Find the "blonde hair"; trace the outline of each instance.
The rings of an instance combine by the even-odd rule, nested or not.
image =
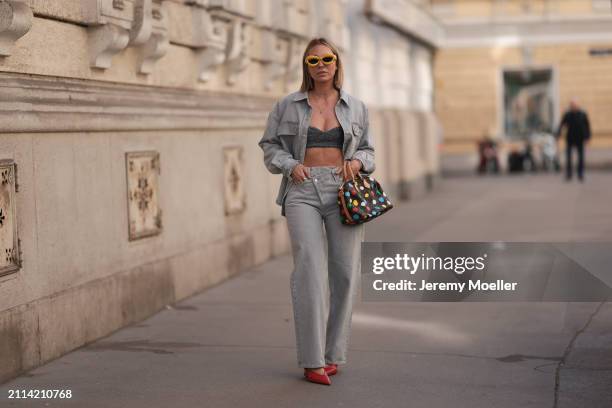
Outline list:
[[[339,52],[339,50],[330,42],[324,38],[315,38],[310,41],[306,47],[302,57],[302,64],[303,78],[300,91],[305,92],[314,89],[314,81],[308,71],[308,67],[305,61],[305,59],[310,49],[317,45],[322,45],[328,47],[336,57],[336,71],[334,75],[333,85],[339,92],[342,86],[344,77],[343,66]]]

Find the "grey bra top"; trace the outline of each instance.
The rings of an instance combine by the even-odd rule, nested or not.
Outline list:
[[[329,130],[323,131],[317,128],[310,126],[308,129],[306,147],[333,147],[337,148],[342,149],[344,140],[342,128],[339,126]]]

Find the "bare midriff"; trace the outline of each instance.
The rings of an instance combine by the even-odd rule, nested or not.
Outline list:
[[[304,166],[309,167],[334,166],[342,167],[343,163],[343,154],[342,150],[336,147],[307,147],[305,153],[304,162]],[[311,126],[325,132],[329,130],[340,126],[340,124],[333,109],[329,110],[325,113],[320,113],[315,109],[313,109],[310,125]],[[334,104],[338,103],[339,94],[337,94]]]
[[[330,147],[312,147],[306,149],[304,161],[304,166],[309,167],[334,166],[342,167],[343,163],[343,157],[341,149]]]

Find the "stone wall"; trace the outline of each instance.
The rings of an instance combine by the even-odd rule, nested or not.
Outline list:
[[[575,97],[590,116],[593,134],[592,147],[612,147],[612,129],[606,115],[612,108],[609,85],[612,81],[612,7],[609,2],[560,0],[524,1],[520,0],[501,2],[482,0],[466,2],[447,0],[436,0],[433,11],[441,19],[447,33],[436,54],[434,71],[436,95],[435,109],[444,129],[444,152],[475,152],[475,141],[486,135],[504,138],[503,97],[503,71],[508,70],[514,71],[543,69],[552,71],[553,115],[557,124],[570,99]]]
[[[436,112],[444,128],[444,138],[445,150],[449,152],[468,151],[475,151],[475,141],[486,135],[502,135],[502,112],[499,99],[502,92],[500,77],[503,67],[520,67],[523,63],[523,51],[519,48],[514,47],[495,50],[490,48],[464,49],[443,49],[437,55],[435,72],[436,82]],[[612,108],[612,57],[594,57],[589,54],[590,44],[567,44],[533,47],[533,66],[548,67],[553,68],[557,76],[555,85],[558,90],[558,103],[556,117],[559,118],[572,97],[576,97],[589,114],[592,126],[594,147],[612,146],[612,126],[606,117]],[[599,44],[595,47],[611,48],[612,42],[607,45]]]
[[[608,0],[506,0],[502,1],[492,0],[431,0],[433,11],[438,15],[450,19],[470,18],[471,19],[509,17],[519,17],[543,15],[557,15],[566,16],[587,15],[593,12],[605,11],[609,12],[612,7]]]
[[[286,226],[274,201],[280,178],[267,172],[257,143],[274,100],[297,89],[301,80],[301,55],[308,38],[322,34],[338,44],[349,62],[353,59],[350,49],[354,32],[344,25],[347,3],[340,0],[28,0],[0,0],[0,243],[5,254],[0,261],[0,377],[1,382],[150,315],[164,307],[289,250]],[[373,138],[377,151],[377,176],[393,196],[409,199],[425,192],[437,170],[436,120],[431,111],[411,109],[409,104],[369,102]],[[347,91],[357,82],[347,70]],[[398,47],[411,48],[402,43],[410,38],[398,37]]]

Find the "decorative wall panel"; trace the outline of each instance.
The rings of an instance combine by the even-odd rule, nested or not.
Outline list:
[[[0,276],[16,271],[21,267],[21,261],[20,244],[17,231],[17,224],[15,198],[17,189],[16,178],[16,164],[11,160],[0,160],[0,252]]]
[[[19,0],[0,0],[0,57],[10,56],[17,40],[28,32],[32,26],[33,14],[27,2]]]
[[[223,149],[224,159],[224,188],[225,210],[225,214],[229,215],[241,212],[246,208],[246,197],[244,185],[243,154],[243,150],[241,146],[228,146]]]
[[[128,220],[129,240],[133,240],[161,233],[162,226],[161,221],[161,209],[159,208],[158,191],[158,177],[160,173],[160,160],[159,153],[154,151],[146,151],[142,152],[126,152],[127,195],[128,203]]]

